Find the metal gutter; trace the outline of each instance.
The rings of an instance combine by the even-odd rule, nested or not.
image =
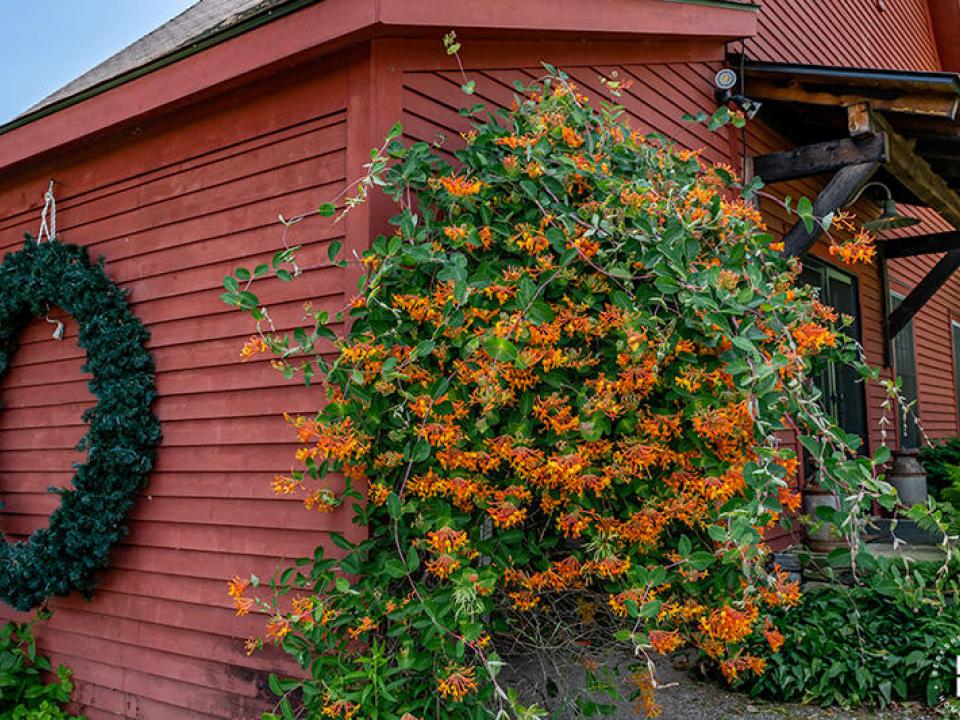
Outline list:
[[[758,12],[762,9],[759,4],[747,1],[743,2],[739,2],[735,0],[666,0],[669,2],[700,5],[728,9],[733,9],[752,12]]]
[[[781,76],[792,79],[812,78],[835,81],[850,81],[854,82],[873,81],[895,86],[913,83],[919,89],[926,89],[937,92],[950,92],[960,95],[960,74],[952,73],[921,71],[900,71],[869,68],[856,68],[769,62],[742,59],[744,71],[755,70],[769,76]],[[741,55],[732,53],[729,57],[730,67],[741,68]]]

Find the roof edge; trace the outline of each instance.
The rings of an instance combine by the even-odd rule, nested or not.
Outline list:
[[[267,8],[236,24],[202,37],[186,47],[182,47],[131,70],[122,73],[62,99],[16,117],[0,126],[0,135],[4,134],[76,104],[210,48],[315,3],[320,0],[290,0],[290,2]]]
[[[148,117],[181,103],[192,102],[235,81],[374,37],[443,33],[453,28],[467,32],[492,32],[501,37],[533,32],[540,41],[550,34],[558,37],[678,40],[730,41],[756,34],[757,13],[744,10],[742,3],[698,5],[670,0],[597,0],[597,4],[581,4],[576,0],[526,0],[518,5],[505,1],[480,4],[454,2],[442,13],[436,13],[436,0],[287,0],[140,66],[0,126],[0,169],[7,169],[140,118]],[[564,6],[569,12],[557,12],[557,4]]]

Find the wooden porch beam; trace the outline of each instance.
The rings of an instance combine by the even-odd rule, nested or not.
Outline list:
[[[910,321],[923,306],[950,277],[960,265],[960,249],[955,249],[947,253],[941,259],[914,288],[903,301],[889,316],[887,326],[890,337],[894,338]]]
[[[876,110],[940,117],[955,119],[960,109],[960,101],[955,94],[914,94],[906,93],[892,97],[867,97],[861,94],[840,94],[794,82],[785,85],[758,78],[749,80],[749,96],[758,100],[840,107],[846,107],[866,101]]]
[[[888,158],[888,150],[886,136],[882,133],[875,135],[867,135],[860,139],[843,138],[800,147],[787,151],[775,152],[753,158],[755,176],[759,176],[765,184],[770,184],[814,175],[827,172],[834,172],[848,166],[871,162],[886,162]]]
[[[960,195],[951,189],[941,176],[936,173],[925,159],[915,152],[916,140],[908,140],[895,132],[883,116],[875,113],[873,119],[876,128],[888,135],[890,158],[885,168],[921,202],[935,210],[954,227],[960,228]],[[887,318],[886,329],[891,339],[895,337],[960,266],[960,248],[954,247],[948,251]],[[951,233],[938,234],[933,242],[943,243],[946,247],[951,241],[948,237]],[[884,256],[889,257],[898,247],[885,246]],[[902,249],[908,248],[905,240]]]
[[[922,203],[932,208],[955,227],[960,227],[960,197],[931,167],[927,161],[914,151],[916,140],[908,140],[894,131],[886,119],[875,113],[874,122],[878,129],[888,135],[889,149],[889,160],[885,168]]]
[[[869,180],[881,165],[878,161],[843,167],[835,174],[813,202],[813,214],[819,218],[824,217],[846,205]],[[784,246],[783,254],[788,257],[801,255],[814,244],[823,232],[823,228],[815,222],[812,231],[808,231],[802,222],[798,221],[783,238]]]
[[[878,241],[877,245],[883,247],[885,258],[899,258],[946,252],[960,248],[960,231],[955,230],[916,236],[895,238],[883,241]]]

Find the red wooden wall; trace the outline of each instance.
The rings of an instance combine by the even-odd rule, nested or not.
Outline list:
[[[234,574],[269,576],[279,560],[309,552],[331,527],[357,534],[346,515],[310,515],[298,502],[274,497],[269,486],[273,473],[289,468],[295,447],[279,414],[314,411],[321,398],[281,379],[263,359],[241,364],[237,351],[251,330],[247,318],[219,303],[220,281],[231,268],[271,255],[281,239],[275,216],[311,209],[359,175],[370,150],[396,118],[402,118],[408,138],[433,142],[440,133],[453,148],[466,124],[456,111],[464,102],[453,62],[434,40],[374,40],[366,50],[312,61],[113,133],[0,179],[0,253],[16,249],[25,230],[35,231],[47,178],[58,178],[59,226],[65,241],[80,243],[107,259],[107,272],[129,291],[133,308],[151,330],[164,435],[156,471],[131,517],[131,535],[117,550],[91,603],[75,597],[53,602],[54,616],[41,630],[41,646],[76,670],[77,696],[88,718],[254,718],[271,700],[264,673],[288,666],[276,651],[245,657],[242,639],[263,629],[258,618],[235,618],[225,593],[225,581]],[[598,79],[615,71],[632,85],[620,99],[640,130],[662,132],[690,148],[704,148],[706,159],[739,165],[742,149],[738,133],[712,133],[679,120],[682,113],[713,110],[712,77],[726,53],[720,41],[470,41],[462,52],[480,101],[502,106],[512,99],[512,80],[537,77],[541,58],[563,67],[594,100],[606,95]],[[81,411],[91,400],[84,386],[73,325],[60,343],[50,338],[51,326],[39,319],[27,331],[13,368],[0,383],[0,496],[8,505],[0,517],[0,529],[19,536],[42,524],[52,506],[45,487],[69,481]],[[817,14],[813,2],[768,0],[754,47],[769,59],[921,67],[937,62],[928,32],[909,34],[874,23],[866,41],[850,49],[850,17],[837,19],[847,29],[819,47],[803,49],[779,31],[788,10],[794,34],[806,33]],[[262,292],[280,329],[297,325],[305,299],[336,311],[352,293],[358,271],[331,269],[324,247],[336,238],[359,250],[390,214],[389,202],[377,197],[338,227],[317,219],[294,230],[306,276],[295,284],[266,283]],[[960,309],[960,285],[951,285],[925,312],[917,331],[933,333],[919,345],[932,358],[943,358],[942,316]],[[956,427],[956,412],[944,390],[942,359],[935,374],[921,357],[921,404],[937,409],[937,432]],[[873,360],[879,357],[879,286],[874,268],[860,272],[865,347]],[[785,140],[757,124],[747,138],[750,153],[785,147]],[[895,16],[916,26],[922,2],[888,2]],[[884,41],[904,36],[904,54],[887,55]],[[912,282],[918,266],[900,263],[895,275]],[[817,183],[792,185],[790,194],[814,195]],[[773,205],[768,210],[775,230],[787,226]],[[875,421],[880,397],[871,390],[871,419]]]
[[[0,253],[18,248],[24,231],[37,232],[41,194],[51,176],[59,180],[58,226],[63,240],[88,246],[92,255],[105,257],[107,273],[128,291],[131,307],[151,331],[149,346],[157,364],[158,413],[164,431],[156,469],[130,517],[130,536],[112,555],[110,568],[91,603],[76,596],[53,601],[54,617],[40,629],[41,645],[76,672],[78,699],[88,717],[201,718],[258,717],[270,696],[262,671],[279,667],[276,651],[245,658],[242,638],[262,631],[260,617],[235,618],[225,591],[228,577],[253,572],[269,577],[280,560],[310,552],[331,526],[356,535],[346,514],[309,514],[299,502],[274,497],[269,487],[273,473],[290,468],[295,447],[281,412],[314,412],[321,398],[281,379],[264,359],[241,363],[238,351],[251,330],[249,319],[219,302],[222,278],[236,265],[251,265],[276,251],[281,238],[276,213],[296,214],[341,190],[348,156],[348,67],[330,61],[303,69],[294,82],[273,82],[217,99],[165,121],[130,128],[122,137],[101,142],[20,177],[5,179],[0,189]],[[0,492],[7,506],[0,516],[1,530],[18,537],[43,524],[55,501],[44,489],[69,482],[82,411],[92,400],[79,369],[83,361],[72,322],[62,342],[51,339],[51,326],[39,318],[25,332],[13,366],[0,383]],[[318,220],[295,230],[290,240],[305,247],[298,253],[306,274],[298,283],[264,283],[263,294],[280,329],[297,325],[305,299],[337,311],[344,305],[345,275],[327,261],[325,245],[343,237],[344,226]]]
[[[909,70],[940,70],[940,61],[927,0],[764,0],[759,18],[759,31],[756,37],[746,39],[746,51],[750,57],[764,60],[795,63]]]

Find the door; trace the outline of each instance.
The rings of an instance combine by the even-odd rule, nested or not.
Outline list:
[[[864,385],[857,372],[848,366],[831,363],[814,381],[822,394],[822,402],[826,411],[836,418],[839,425],[845,432],[857,435],[863,439],[860,452],[867,453],[866,408]],[[856,277],[815,259],[804,258],[800,283],[808,284],[818,289],[821,302],[854,319],[853,323],[843,330],[847,335],[859,342],[861,338],[861,321]]]

